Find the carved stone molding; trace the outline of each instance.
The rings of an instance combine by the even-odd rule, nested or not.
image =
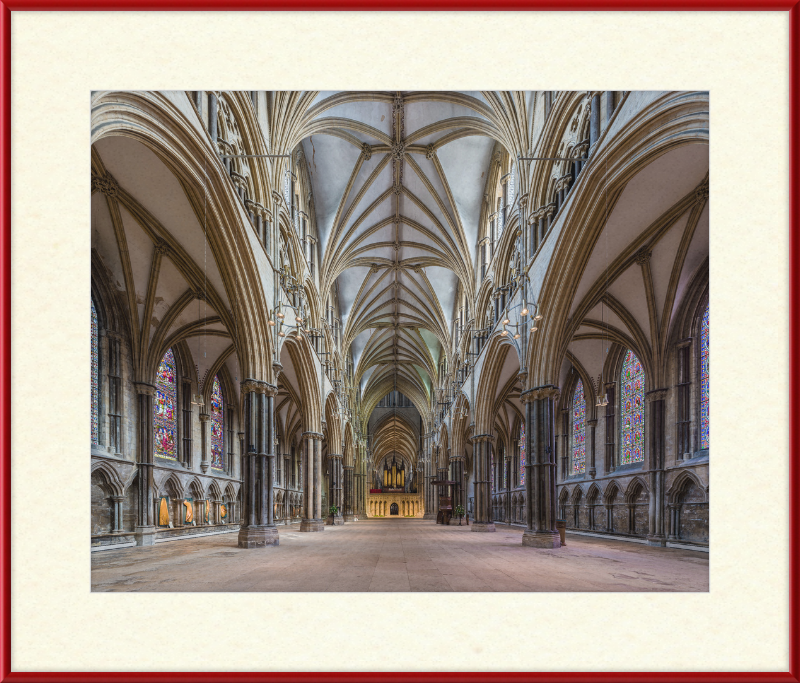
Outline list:
[[[399,141],[392,144],[391,151],[392,158],[397,161],[401,161],[405,154],[405,148],[406,146],[404,141]]]
[[[108,197],[114,198],[118,195],[119,189],[118,183],[110,173],[106,171],[103,175],[93,175],[91,181],[91,186],[92,192],[99,191]]]
[[[310,432],[304,432],[301,436],[302,439],[317,440],[324,440],[324,435],[318,432],[314,432],[308,431]]]
[[[529,402],[546,398],[552,398],[556,403],[560,397],[560,392],[559,388],[552,385],[547,385],[540,387],[536,387],[527,391],[522,393],[520,397],[521,403]]]
[[[168,255],[170,251],[170,248],[167,242],[160,238],[154,243],[154,248],[156,253],[162,256]]]
[[[668,389],[664,388],[665,389],[657,389],[646,393],[645,396],[646,402],[659,401],[663,401],[666,397]]]
[[[642,247],[636,254],[634,258],[635,262],[639,265],[646,265],[650,261],[652,253],[647,247]]]
[[[244,379],[240,385],[242,394],[251,393],[255,393],[259,392],[261,382],[251,379]]]
[[[695,195],[697,203],[701,203],[707,200],[709,196],[709,181],[707,177],[695,190]]]
[[[156,391],[156,387],[148,383],[140,382],[134,382],[134,384],[137,394],[154,395]]]

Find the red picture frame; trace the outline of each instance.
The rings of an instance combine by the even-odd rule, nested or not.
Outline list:
[[[122,683],[166,681],[271,681],[332,681],[379,681],[390,683],[397,681],[559,681],[566,683],[589,681],[622,681],[632,683],[658,681],[758,682],[767,681],[800,681],[800,634],[798,630],[800,571],[798,538],[800,474],[800,423],[800,366],[795,352],[798,342],[800,275],[800,55],[800,2],[791,0],[581,0],[381,0],[236,0],[226,3],[219,0],[16,0],[0,2],[0,39],[2,43],[0,156],[2,160],[2,217],[0,223],[0,423],[3,432],[0,447],[0,497],[3,501],[0,552],[0,682],[32,681],[118,681]],[[287,672],[283,673],[221,672],[13,672],[11,666],[11,386],[11,299],[11,11],[46,11],[55,11],[302,10],[455,11],[586,10],[717,11],[784,11],[790,14],[790,170],[790,312],[791,355],[790,364],[790,576],[790,670],[783,672],[607,672],[473,673],[413,672],[393,673]]]

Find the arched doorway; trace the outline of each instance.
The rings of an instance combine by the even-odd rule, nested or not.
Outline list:
[[[392,503],[390,509],[390,515],[398,515],[399,513],[399,508],[397,503]]]

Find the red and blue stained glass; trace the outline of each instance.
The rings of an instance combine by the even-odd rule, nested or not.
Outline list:
[[[176,459],[176,365],[173,353],[169,348],[158,367],[156,381],[156,389],[154,405],[154,429],[155,455],[163,458]]]
[[[224,469],[224,401],[220,383],[218,377],[215,376],[212,387],[211,402],[211,468]]]
[[[583,383],[579,380],[574,392],[573,401],[573,473],[585,473],[585,467],[586,445],[585,442],[585,425],[586,409]]]
[[[709,394],[709,308],[707,307],[704,314],[701,325],[700,368],[700,408],[701,412],[700,423],[700,449],[709,449],[710,439]]]
[[[645,375],[641,362],[633,352],[628,350],[622,367],[621,380],[620,414],[621,434],[621,464],[629,464],[644,461],[644,401]]]
[[[95,445],[99,444],[99,362],[98,339],[98,319],[93,299],[91,302],[91,371],[92,375],[91,392],[91,443]]]
[[[520,427],[520,485],[525,485],[525,469],[526,445],[525,426],[523,422]]]

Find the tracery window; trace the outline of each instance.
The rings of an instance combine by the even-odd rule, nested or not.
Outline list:
[[[710,439],[709,392],[709,309],[707,305],[701,323],[700,346],[700,449],[709,449]]]
[[[621,443],[620,464],[624,465],[644,461],[644,398],[645,374],[640,359],[629,349],[622,366],[620,381],[620,415]]]
[[[212,387],[211,400],[211,412],[210,416],[211,428],[211,467],[220,470],[224,470],[224,401],[220,381],[215,375]]]
[[[585,458],[586,454],[585,445],[585,426],[586,408],[584,390],[582,382],[580,379],[574,391],[572,413],[573,417],[572,436],[572,450],[573,474],[585,473]]]
[[[99,444],[99,352],[98,329],[98,319],[96,309],[93,300],[91,300],[91,371],[92,375],[91,386],[91,443],[95,445]]]
[[[525,425],[523,421],[520,427],[520,468],[519,481],[520,485],[525,485],[525,458],[526,454],[525,450],[526,446],[525,433]]]
[[[154,430],[155,456],[176,460],[176,410],[177,402],[176,379],[176,364],[172,350],[170,348],[159,363],[156,379],[156,389],[154,405]]]

